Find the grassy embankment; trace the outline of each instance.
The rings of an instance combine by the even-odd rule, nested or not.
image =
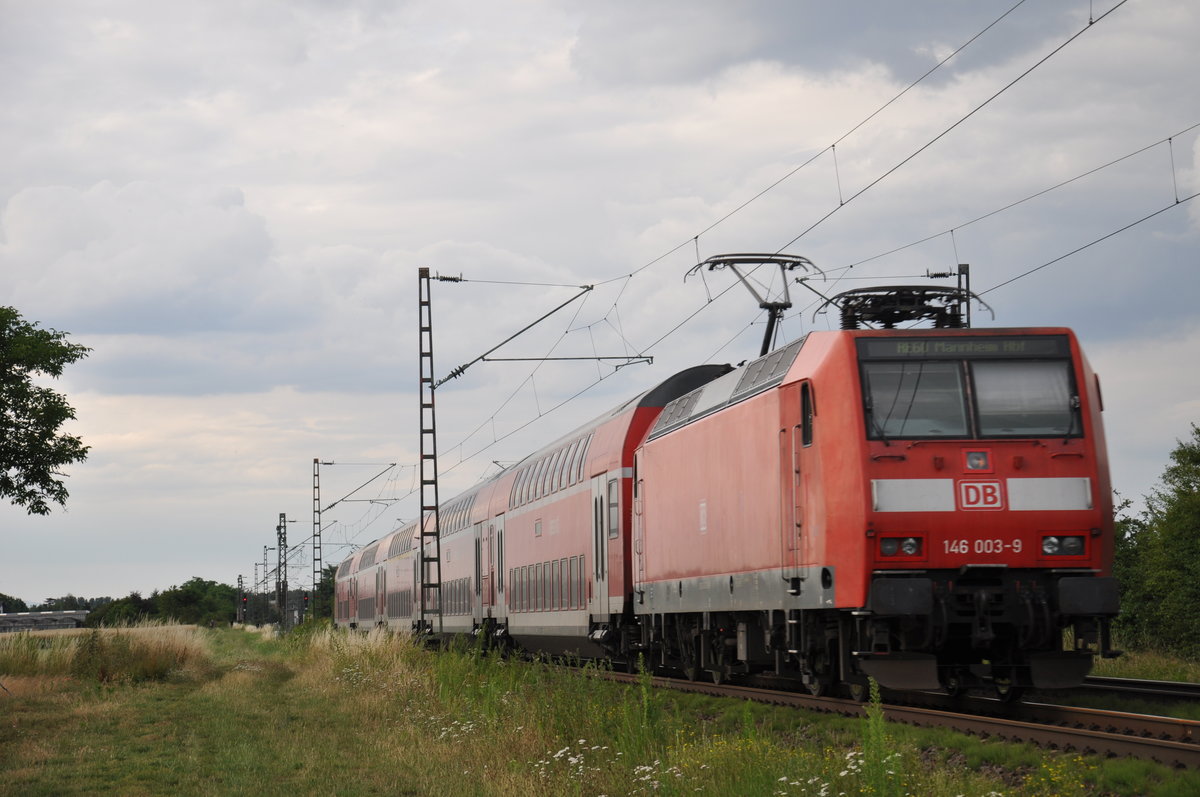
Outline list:
[[[1200,778],[1134,762],[1097,760],[887,724],[876,711],[867,721],[831,718],[746,703],[653,691],[644,680],[633,689],[538,664],[480,656],[467,649],[435,654],[383,634],[344,635],[322,630],[278,640],[249,631],[154,626],[74,635],[0,637],[0,680],[11,693],[0,692],[0,794],[288,794],[529,795],[720,794],[756,795],[919,794],[925,796],[1003,794],[1192,794],[1200,790]]]

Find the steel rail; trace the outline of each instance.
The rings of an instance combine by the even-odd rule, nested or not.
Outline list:
[[[1134,679],[1110,677],[1088,676],[1080,689],[1087,692],[1099,692],[1162,700],[1166,699],[1182,701],[1193,701],[1200,700],[1200,684],[1185,682]]]
[[[1053,750],[1074,750],[1087,754],[1127,757],[1152,761],[1173,768],[1200,768],[1200,721],[1032,703],[1002,703],[996,700],[972,697],[958,700],[954,711],[944,707],[883,704],[884,715],[889,721],[923,727],[941,727],[972,735],[995,738],[1013,742],[1028,742]],[[851,700],[732,684],[715,684],[654,676],[651,681],[654,686],[717,696],[729,697],[848,716],[865,716],[866,704]],[[637,682],[638,676],[614,672],[603,675],[624,682]]]

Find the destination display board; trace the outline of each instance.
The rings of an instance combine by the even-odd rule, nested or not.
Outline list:
[[[1068,338],[1063,335],[1047,335],[997,336],[913,337],[866,337],[857,339],[859,360],[900,360],[1026,358],[1055,358],[1068,357],[1070,353]]]

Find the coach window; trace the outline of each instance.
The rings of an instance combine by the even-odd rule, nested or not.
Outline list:
[[[570,457],[570,447],[564,447],[560,452],[560,457],[556,465],[553,489],[557,491],[567,486],[567,482],[565,475]]]
[[[559,461],[561,458],[561,451],[556,451],[549,457],[545,478],[545,483],[543,489],[543,493],[548,495],[554,492],[555,488],[555,474],[557,470]]]
[[[551,458],[547,473],[545,490],[546,494],[552,494],[556,488],[556,476],[563,453],[561,450],[555,452]]]
[[[520,506],[523,502],[523,489],[526,481],[527,473],[527,468],[521,468],[518,472],[515,480],[512,505],[513,507]]]
[[[540,490],[541,479],[544,472],[545,463],[545,459],[539,459],[535,464],[533,468],[533,473],[529,490],[529,500],[536,500],[541,497]]]
[[[575,473],[575,462],[580,440],[573,441],[568,449],[563,472],[563,486],[569,486],[574,485],[577,481]]]
[[[514,506],[520,506],[524,504],[524,490],[527,483],[528,475],[528,468],[526,465],[518,474],[516,484],[514,502]]]
[[[475,546],[475,594],[479,595],[481,590],[482,570],[481,547],[481,540],[477,537],[474,542]]]
[[[526,488],[523,493],[526,493],[526,503],[528,503],[537,497],[534,487],[538,482],[538,462],[529,462],[529,477],[526,481]]]
[[[610,539],[617,538],[619,531],[619,483],[617,479],[608,480],[608,535]]]
[[[537,477],[538,482],[535,488],[538,497],[544,496],[548,493],[547,486],[548,480],[547,476],[551,468],[552,460],[552,455],[548,455],[540,461]]]
[[[578,585],[580,576],[580,570],[579,557],[574,556],[569,559],[570,577],[570,608],[578,608],[580,603],[579,597],[581,593]]]
[[[586,466],[586,459],[592,436],[589,434],[583,441],[580,446],[576,462],[573,464],[576,469],[576,481],[582,481],[586,476],[585,470]]]
[[[560,559],[558,569],[561,574],[561,578],[559,586],[560,595],[559,600],[560,607],[563,609],[571,608],[569,601],[569,572],[568,559],[564,557]]]
[[[540,519],[535,521],[534,526],[534,537],[542,537],[542,522]]]
[[[524,487],[524,495],[526,495],[526,503],[528,503],[537,497],[533,486],[538,483],[538,461],[529,462],[529,477],[526,481],[526,487]]]
[[[534,605],[534,611],[540,611],[545,609],[546,605],[546,575],[544,569],[543,571],[540,563],[534,565],[533,595]]]

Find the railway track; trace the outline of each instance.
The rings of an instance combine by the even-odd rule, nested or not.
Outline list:
[[[970,697],[952,699],[932,692],[909,696],[905,703],[883,703],[884,715],[889,721],[924,727],[943,727],[964,733],[1015,742],[1029,742],[1049,749],[1072,750],[1089,754],[1138,758],[1177,768],[1200,768],[1200,721],[1035,703],[1004,703],[993,699]],[[654,676],[654,686],[717,696],[746,699],[769,704],[793,706],[815,711],[850,716],[865,716],[865,705],[856,701],[757,687],[727,684],[720,685]],[[614,680],[636,681],[638,676],[612,673]]]
[[[1138,680],[1122,678],[1092,676],[1085,679],[1080,691],[1091,694],[1113,695],[1158,701],[1166,701],[1186,703],[1200,701],[1200,684],[1170,681]]]

